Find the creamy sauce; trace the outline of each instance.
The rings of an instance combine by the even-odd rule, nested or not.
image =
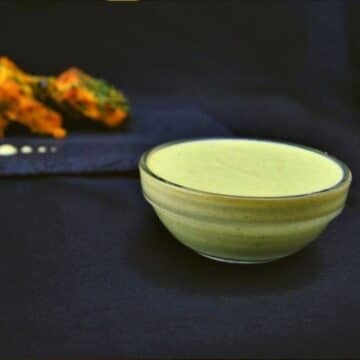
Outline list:
[[[47,148],[44,146],[39,146],[37,149],[38,153],[39,153],[43,154],[47,152]]]
[[[49,151],[53,153],[57,152],[57,148],[54,146],[50,147],[50,149],[49,149],[45,146],[38,146],[35,150],[35,148],[29,145],[24,145],[19,148],[19,150],[16,146],[9,144],[2,144],[4,145],[0,145],[0,156],[11,156],[15,155],[19,152],[26,155],[32,154],[36,149],[39,154],[44,154],[48,152]]]
[[[11,156],[16,155],[18,151],[16,147],[12,145],[8,144],[2,144],[4,145],[0,145],[0,156]]]
[[[244,196],[285,196],[306,194],[326,189],[338,183],[343,178],[343,170],[335,161],[319,153],[296,146],[266,141],[228,139],[230,140],[204,140],[180,143],[168,146],[151,153],[147,160],[148,167],[155,174],[166,180],[179,185],[198,190],[215,193]]]
[[[20,148],[20,152],[23,154],[31,154],[33,152],[33,148],[32,147],[28,145],[25,145]]]

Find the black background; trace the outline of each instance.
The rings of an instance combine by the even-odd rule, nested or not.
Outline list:
[[[4,357],[44,356],[201,357],[320,357],[329,358],[360,357],[359,334],[360,287],[359,194],[357,175],[360,171],[360,131],[359,127],[360,59],[359,3],[340,1],[245,1],[229,0],[153,1],[134,3],[110,3],[103,1],[0,1],[0,51],[32,73],[56,74],[71,65],[76,65],[121,87],[135,103],[166,104],[167,108],[195,105],[212,118],[223,123],[237,136],[270,138],[296,142],[322,149],[339,157],[352,168],[354,180],[347,208],[342,216],[334,222],[320,240],[296,256],[268,265],[253,267],[239,267],[214,263],[199,257],[175,242],[142,199],[137,175],[125,173],[114,177],[51,177],[2,179],[0,185],[2,204],[2,239],[0,243],[0,355]]]
[[[239,1],[235,0],[215,1],[142,1],[138,3],[95,1],[1,1],[2,20],[0,24],[1,52],[13,58],[20,66],[33,73],[55,74],[74,64],[119,86],[135,100],[160,95],[173,101],[194,102],[228,125],[239,135],[284,139],[318,147],[334,153],[355,168],[358,162],[353,157],[354,147],[346,144],[359,144],[355,137],[359,133],[358,108],[360,48],[357,16],[360,12],[357,2],[335,1]]]

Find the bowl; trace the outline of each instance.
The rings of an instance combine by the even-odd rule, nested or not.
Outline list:
[[[290,255],[299,251],[319,236],[333,219],[340,214],[344,207],[351,181],[351,172],[344,163],[322,151],[301,145],[267,140],[225,138],[227,139],[203,139],[181,140],[156,146],[143,154],[139,162],[140,177],[144,197],[149,202],[164,225],[176,239],[202,256],[215,260],[233,263],[261,263],[273,261]],[[259,148],[268,146],[270,150],[264,151],[260,158],[255,158],[256,151],[251,151],[246,155],[251,168],[257,170],[256,163],[262,156],[267,159],[257,171],[267,166],[272,171],[271,159],[275,158],[276,150],[272,156],[271,150],[285,145],[288,149],[292,163],[286,179],[274,172],[277,177],[272,190],[275,195],[259,191],[259,196],[255,193],[256,189],[251,180],[247,183],[251,196],[241,193],[243,186],[239,185],[239,193],[234,194],[228,190],[241,174],[234,173],[234,182],[231,182],[231,176],[226,177],[227,186],[216,191],[212,188],[192,186],[197,169],[193,169],[194,176],[189,176],[186,181],[174,180],[174,174],[181,178],[181,169],[192,156],[174,157],[172,167],[177,170],[164,174],[148,164],[157,160],[155,154],[160,154],[171,147],[177,146],[181,153],[181,147],[192,145],[194,149],[190,154],[196,157],[196,146],[201,145],[203,150],[209,147],[209,153],[221,143],[230,145],[231,140],[236,146],[253,146],[257,142]],[[307,183],[310,189],[312,185],[315,162],[311,160],[308,164],[307,180],[295,182],[302,177],[300,151],[318,161],[329,162],[328,166],[338,167],[340,174],[338,180],[330,186],[306,193],[290,193],[291,181],[297,186]],[[204,159],[208,166],[213,166],[214,156]],[[281,160],[280,165],[289,166],[290,161]],[[325,182],[332,176],[322,176]],[[233,167],[241,168],[241,162]],[[254,152],[254,161],[251,160]],[[283,188],[285,195],[281,194]],[[210,181],[210,187],[214,184]],[[212,178],[211,172],[208,176]]]

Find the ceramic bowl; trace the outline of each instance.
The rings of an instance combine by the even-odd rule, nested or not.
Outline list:
[[[270,197],[253,197],[225,195],[205,192],[184,187],[161,178],[152,172],[147,165],[147,159],[151,153],[178,142],[171,142],[156,147],[143,154],[139,163],[141,181],[144,197],[151,205],[162,222],[177,240],[201,255],[216,260],[235,263],[261,263],[268,262],[288,256],[299,251],[319,236],[333,219],[340,214],[344,206],[351,181],[351,172],[344,163],[318,150],[302,146],[301,147],[321,154],[335,161],[343,170],[343,177],[339,182],[330,188],[317,192],[303,195]]]

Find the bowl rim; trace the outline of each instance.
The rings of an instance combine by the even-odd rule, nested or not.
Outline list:
[[[225,137],[200,137],[196,138],[180,139],[166,142],[155,146],[144,152],[141,156],[139,162],[139,168],[145,172],[145,173],[159,181],[171,187],[194,194],[204,196],[210,196],[214,197],[238,200],[271,200],[302,199],[317,196],[335,191],[351,183],[352,178],[352,174],[348,166],[344,162],[333,156],[328,154],[328,152],[320,150],[316,148],[291,142],[260,138]],[[154,173],[147,165],[147,160],[150,154],[163,148],[182,143],[205,141],[220,141],[223,140],[240,140],[264,142],[293,146],[319,154],[333,161],[341,167],[343,173],[341,179],[333,185],[327,188],[317,191],[302,194],[278,196],[257,196],[235,195],[211,192],[192,188],[169,181]]]

